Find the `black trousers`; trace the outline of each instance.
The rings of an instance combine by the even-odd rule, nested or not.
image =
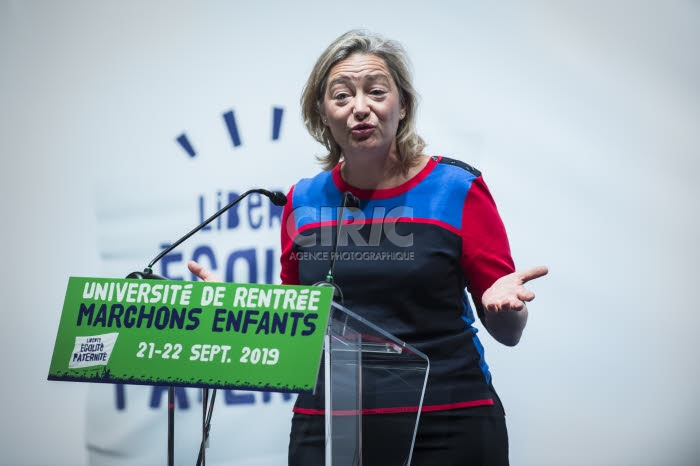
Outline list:
[[[504,416],[473,415],[469,409],[422,413],[412,457],[411,466],[508,466],[508,437]],[[363,466],[404,466],[406,457],[406,444],[401,441],[412,430],[415,420],[415,414],[363,415]],[[292,421],[292,427],[290,437],[289,466],[323,466],[325,459],[325,421],[324,416],[294,414]],[[340,441],[334,442],[335,459],[341,454],[341,466],[359,465],[355,443]]]

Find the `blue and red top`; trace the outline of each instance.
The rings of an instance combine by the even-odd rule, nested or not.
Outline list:
[[[434,155],[420,172],[402,185],[390,189],[362,190],[346,184],[340,174],[340,164],[333,169],[300,181],[291,189],[283,212],[281,242],[281,283],[311,285],[324,279],[329,267],[329,257],[335,238],[338,212],[344,192],[351,191],[360,201],[359,209],[345,209],[334,272],[335,283],[341,288],[346,307],[425,353],[430,358],[430,371],[422,411],[432,411],[487,406],[500,407],[474,323],[475,317],[466,294],[471,295],[479,317],[483,318],[481,296],[497,279],[514,271],[507,235],[493,199],[479,171],[462,162]],[[408,406],[399,393],[388,397],[378,397],[373,406],[367,406],[367,414],[410,411],[417,406]],[[315,394],[299,394],[295,408],[296,413],[323,414],[323,389]]]

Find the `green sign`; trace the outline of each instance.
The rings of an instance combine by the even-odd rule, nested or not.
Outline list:
[[[142,280],[70,277],[48,378],[52,380],[181,386],[300,392],[313,390],[319,368],[325,330],[332,299],[332,288],[319,287]]]

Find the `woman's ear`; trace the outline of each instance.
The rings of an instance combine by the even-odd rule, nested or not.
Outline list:
[[[327,118],[322,100],[317,101],[317,109],[323,125],[327,126]]]

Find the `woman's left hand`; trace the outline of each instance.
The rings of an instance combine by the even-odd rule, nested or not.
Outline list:
[[[521,271],[516,271],[497,280],[482,296],[482,305],[486,311],[497,312],[512,310],[522,310],[525,306],[525,302],[530,302],[535,298],[535,294],[531,291],[525,288],[524,284],[531,280],[544,276],[549,272],[547,266],[539,266],[533,268]]]
[[[481,303],[484,309],[483,323],[490,334],[498,341],[507,346],[514,346],[519,342],[528,317],[528,311],[525,303],[533,300],[535,296],[533,292],[525,288],[524,283],[547,274],[549,270],[544,266],[539,266],[527,270],[514,272],[499,279],[483,294]]]

